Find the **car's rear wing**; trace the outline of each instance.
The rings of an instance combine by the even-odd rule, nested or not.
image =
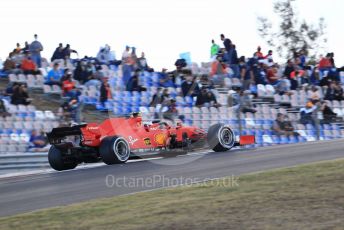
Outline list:
[[[82,124],[84,125],[78,125],[70,127],[65,127],[53,128],[51,132],[46,133],[48,140],[50,144],[54,144],[61,143],[61,142],[65,137],[70,136],[77,136],[82,134],[80,127],[81,128],[86,126],[86,124]]]

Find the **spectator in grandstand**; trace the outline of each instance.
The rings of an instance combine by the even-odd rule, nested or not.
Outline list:
[[[14,60],[14,56],[13,58],[14,54],[12,53],[10,53],[8,57],[6,59],[3,65],[3,71],[7,74],[15,73],[16,74],[21,72],[17,67],[16,62]]]
[[[215,96],[211,91],[204,87],[202,87],[201,91],[197,96],[195,105],[198,107],[220,107],[220,105],[218,104]]]
[[[228,54],[230,51],[232,43],[230,39],[225,37],[223,33],[222,35],[221,33],[220,38],[223,42],[225,49],[227,52]]]
[[[254,74],[252,68],[249,64],[247,64],[244,56],[241,56],[239,59],[239,66],[240,78],[243,86],[243,90],[247,90],[251,87],[249,86],[254,83]]]
[[[166,99],[170,97],[168,90],[168,88],[164,88],[164,89],[160,87],[156,90],[158,91],[153,95],[152,100],[149,105],[151,107],[155,107],[159,104],[163,104],[163,103]]]
[[[318,87],[313,85],[310,91],[309,97],[313,104],[314,104],[318,103],[321,99],[321,95],[319,90]]]
[[[332,67],[336,67],[334,59],[334,53],[332,52],[333,53],[329,53],[329,60],[331,64]]]
[[[233,44],[232,43],[230,51],[228,55],[230,59],[228,61],[229,65],[233,72],[233,76],[232,77],[236,78],[240,78],[239,61],[236,49],[236,46]]]
[[[308,101],[305,107],[300,109],[300,123],[305,124],[303,125],[310,124],[314,125],[315,123],[315,121],[313,117],[313,111],[314,113],[317,109],[317,106],[315,105],[310,101]]]
[[[264,59],[264,56],[262,52],[261,51],[261,47],[259,46],[258,45],[257,50],[254,54],[254,56],[255,56],[259,59]]]
[[[112,95],[110,86],[107,79],[104,79],[100,88],[100,100],[99,100],[103,105],[104,106],[105,106],[105,102],[109,99],[112,99]]]
[[[55,50],[52,57],[51,58],[52,63],[54,60],[63,59],[65,58],[63,44],[61,43],[59,43],[59,45]]]
[[[11,104],[17,105],[21,104],[23,105],[27,105],[31,103],[32,99],[30,98],[29,97],[26,86],[23,84],[19,85],[15,85],[13,88],[13,93],[11,97]]]
[[[175,87],[175,86],[171,77],[167,72],[167,69],[163,68],[161,72],[158,73],[159,81],[159,87]]]
[[[137,68],[142,71],[154,72],[153,71],[155,70],[151,68],[150,68],[145,57],[145,53],[143,52],[141,52],[141,56],[137,59]]]
[[[323,121],[321,122],[325,123],[329,123],[337,121],[337,114],[334,112],[333,111],[328,105],[326,101],[323,101],[321,104],[321,105],[320,109],[323,115]]]
[[[170,99],[165,102],[165,106],[166,111],[163,112],[163,118],[171,121],[174,122],[177,118],[183,121],[184,121],[184,117],[183,115],[179,115],[179,113],[177,109],[176,100],[174,99]]]
[[[35,63],[32,59],[30,55],[27,52],[21,63],[21,69],[24,73],[25,74],[31,74],[35,75],[40,73]]]
[[[9,114],[8,112],[5,105],[4,100],[0,98],[0,117],[4,117],[11,116],[10,112]]]
[[[25,53],[23,54],[28,53],[30,52],[30,46],[28,42],[26,41],[25,40],[25,45],[23,49],[22,48],[22,53]]]
[[[331,100],[329,101],[335,100],[339,100],[337,101],[343,100],[343,90],[339,84],[335,82],[331,82],[328,89],[327,88],[326,93],[324,99],[327,100]]]
[[[224,82],[224,78],[227,77],[227,66],[223,60],[223,57],[220,55],[218,55],[216,59],[211,63],[211,70],[210,74],[212,81],[216,84],[220,84],[221,86]]]
[[[328,70],[333,67],[330,60],[331,59],[331,55],[329,52],[324,58],[323,56],[319,62],[318,67],[320,71],[327,70]]]
[[[47,140],[46,136],[45,136],[43,131],[39,132],[35,130],[32,130],[29,142],[30,142],[29,147],[30,150],[33,151],[46,151],[45,147],[46,147],[48,143]]]
[[[34,38],[35,40],[30,44],[29,48],[32,59],[36,64],[38,67],[39,69],[41,66],[41,51],[43,51],[43,47],[41,43],[38,40],[38,35],[36,34],[35,33]]]
[[[266,59],[272,62],[273,62],[273,51],[271,50],[269,50],[267,55],[264,56],[264,59]]]
[[[209,89],[214,89],[214,84],[212,80],[211,80],[207,74],[202,74],[200,78],[199,85],[200,83],[201,87],[205,87]]]
[[[134,74],[130,79],[127,84],[126,89],[128,91],[137,91],[139,92],[146,91],[146,88],[141,86],[140,84],[139,86],[139,77],[140,71],[137,69]]]
[[[136,48],[134,47],[132,47],[132,49],[131,56],[130,54],[133,69],[136,70],[137,68],[137,64],[138,58],[136,52]]]
[[[239,99],[240,109],[241,112],[245,113],[249,112],[250,113],[256,113],[257,111],[254,107],[253,103],[252,102],[251,95],[249,90],[241,90],[239,95],[240,95]]]
[[[212,43],[210,53],[211,60],[212,59],[216,57],[218,53],[220,48],[219,45],[216,44],[214,40],[212,40],[211,43]]]
[[[63,71],[59,68],[59,64],[58,63],[54,63],[53,68],[48,73],[47,78],[47,82],[46,80],[45,84],[50,85],[56,85],[61,86],[61,79],[63,75]]]
[[[110,64],[111,61],[115,61],[115,55],[111,52],[111,48],[110,46],[106,44],[105,47],[100,47],[100,49],[97,55],[97,59],[100,63],[105,64]]]
[[[70,44],[67,44],[65,48],[63,50],[63,59],[66,57],[70,58],[71,57],[71,53],[77,53],[75,54],[79,53],[75,50],[71,49]]]
[[[122,55],[122,66],[123,78],[122,78],[124,85],[127,85],[128,82],[131,77],[131,74],[133,70],[133,60],[130,53],[130,47],[128,46],[126,46],[126,48]]]
[[[292,95],[292,92],[290,91],[290,87],[287,80],[286,79],[282,79],[284,80],[281,80],[280,84],[278,84],[275,88],[276,93],[277,93],[282,96],[283,95],[290,95],[288,96]]]
[[[64,77],[64,79],[62,81],[62,85],[63,95],[66,97],[75,97],[76,95],[75,87],[75,83],[72,80],[72,72],[70,71],[68,71]]]
[[[277,117],[272,126],[272,130],[274,131],[276,135],[283,135],[290,136],[297,135],[299,134],[295,132],[293,127],[291,123],[288,119],[287,116],[281,113],[279,113],[278,112]]]
[[[287,61],[287,64],[284,70],[284,76],[288,78],[289,79],[291,78],[291,74],[294,70],[295,72],[295,69],[293,61],[290,59]]]
[[[191,97],[197,96],[200,90],[199,91],[199,87],[196,81],[196,77],[195,79],[192,75],[192,71],[187,69],[183,71],[183,73],[185,77],[185,81],[183,82],[181,86],[182,96],[184,97],[189,96],[193,96]]]
[[[304,68],[306,64],[307,58],[306,51],[302,49],[299,53],[300,65],[301,68]]]
[[[82,85],[83,84],[87,81],[88,76],[87,75],[86,66],[86,62],[84,61],[81,61],[77,62],[77,63],[76,67],[74,71],[74,79],[79,81]]]
[[[18,44],[17,42],[16,47],[13,51],[13,54],[16,55],[21,54],[22,49],[21,48],[19,42]]]
[[[278,75],[278,70],[276,65],[272,65],[272,66],[268,68],[267,73],[267,79],[269,84],[277,86],[280,82],[280,77]]]

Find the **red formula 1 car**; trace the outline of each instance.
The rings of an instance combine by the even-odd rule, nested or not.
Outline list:
[[[137,156],[144,155],[148,153],[165,151],[165,152],[182,150],[186,151],[202,147],[207,147],[217,152],[226,151],[237,145],[254,144],[254,136],[241,136],[239,141],[237,141],[233,132],[228,126],[221,124],[216,124],[210,127],[208,132],[196,127],[179,125],[171,126],[164,122],[154,121],[150,124],[143,124],[141,117],[136,114],[129,118],[111,118],[106,120],[100,124],[92,123],[70,127],[54,128],[47,136],[51,146],[48,155],[48,159],[52,168],[59,171],[71,169],[75,168],[79,163],[92,163],[102,161],[108,165],[120,163],[124,163],[132,156]]]

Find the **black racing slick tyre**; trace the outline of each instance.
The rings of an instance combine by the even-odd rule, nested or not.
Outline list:
[[[115,136],[113,137],[107,137],[103,139],[100,145],[99,152],[102,159],[104,163],[109,165],[116,164],[124,163],[129,159],[130,155],[130,147],[127,141],[122,137]]]
[[[64,160],[62,155],[62,151],[54,146],[51,146],[48,153],[48,159],[50,166],[54,169],[58,171],[73,169],[77,166],[77,162],[73,161],[68,161]]]
[[[234,133],[229,127],[219,123],[219,124],[212,125],[209,129],[207,135],[207,140],[210,148],[216,152],[222,152],[230,150],[234,145],[235,143],[235,137]]]

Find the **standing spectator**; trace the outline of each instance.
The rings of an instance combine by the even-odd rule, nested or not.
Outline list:
[[[23,85],[19,85],[14,88],[13,93],[11,97],[11,104],[16,105],[26,105],[30,104],[30,103],[32,99],[30,98],[29,97],[26,86],[22,84]]]
[[[109,99],[112,99],[112,95],[110,86],[108,82],[108,80],[104,79],[100,88],[100,101],[103,105],[104,107],[104,103]]]
[[[225,37],[223,33],[222,35],[221,33],[220,38],[222,40],[226,51],[229,52],[231,48],[232,43],[230,39]]]
[[[257,50],[254,55],[255,56],[259,59],[264,59],[264,56],[262,52],[261,51],[261,47],[259,46],[258,45]]]
[[[51,59],[52,63],[54,60],[63,59],[65,58],[64,52],[63,45],[62,43],[59,43],[59,45],[55,50]]]
[[[143,52],[141,52],[141,56],[137,59],[137,63],[136,63],[139,70],[144,71],[152,72],[155,71],[151,68],[149,66],[145,57],[145,53]]]
[[[130,47],[128,46],[126,46],[125,50],[122,55],[122,64],[123,80],[124,85],[127,85],[128,82],[131,77],[131,74],[133,70],[132,64],[131,54],[129,53],[130,49]]]
[[[211,64],[211,69],[210,76],[212,77],[212,81],[216,84],[223,84],[223,81],[226,76],[227,76],[227,72],[226,67],[227,67],[223,60],[221,55],[218,55],[216,59]]]
[[[273,58],[272,54],[273,56],[273,51],[271,50],[269,50],[267,55],[263,57],[265,58],[263,59],[266,59],[272,62],[273,62]]]
[[[238,66],[239,62],[238,56],[237,54],[236,47],[233,43],[231,46],[230,54],[229,58],[230,56],[230,62],[229,60],[230,67],[233,71],[234,73],[233,77],[236,78],[240,78],[240,74],[239,65]]]
[[[211,43],[212,43],[211,48],[210,54],[211,54],[210,56],[212,60],[218,53],[220,48],[219,45],[216,44],[214,40],[212,40]]]
[[[35,40],[30,44],[29,48],[31,55],[31,56],[33,60],[40,69],[41,67],[41,51],[43,51],[43,47],[41,43],[37,40],[39,35],[35,34],[34,37]]]
[[[66,57],[70,58],[71,54],[72,53],[77,53],[75,54],[79,53],[75,50],[71,49],[70,44],[67,44],[65,48],[63,50],[63,59]]]
[[[240,77],[242,82],[243,88],[243,90],[247,90],[249,89],[251,84],[254,83],[254,76],[252,68],[247,64],[246,63],[245,58],[243,55],[239,60],[239,69]]]
[[[49,71],[47,77],[47,82],[46,80],[45,84],[50,85],[56,85],[61,86],[61,79],[63,75],[63,73],[61,69],[59,68],[59,64],[54,62],[53,69]]]
[[[22,53],[29,53],[30,51],[30,46],[28,42],[26,41],[25,40],[25,45],[23,49],[22,48]]]

